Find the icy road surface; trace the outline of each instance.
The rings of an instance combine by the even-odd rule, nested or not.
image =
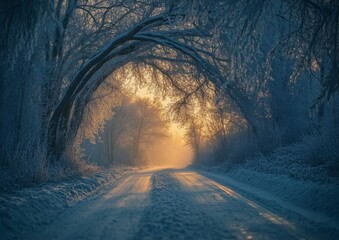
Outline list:
[[[130,175],[113,186],[109,186],[99,194],[71,207],[37,232],[26,235],[25,239],[147,239],[338,239],[338,230],[318,224],[291,210],[287,209],[272,201],[260,201],[260,197],[254,197],[244,191],[237,191],[223,181],[222,185],[218,182],[196,172],[187,170],[169,170],[140,171]]]

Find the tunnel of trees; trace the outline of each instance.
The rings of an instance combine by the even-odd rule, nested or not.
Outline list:
[[[338,167],[338,139],[338,123],[339,53],[339,4],[337,0],[327,1],[305,0],[218,0],[214,1],[200,0],[109,0],[105,1],[77,0],[4,0],[0,10],[0,62],[0,166],[4,180],[17,182],[24,181],[34,182],[43,180],[49,167],[60,162],[79,165],[79,154],[83,140],[95,137],[102,129],[103,124],[110,120],[120,101],[127,101],[121,95],[126,89],[126,82],[133,76],[138,84],[148,86],[160,95],[170,97],[175,100],[170,110],[171,118],[187,127],[186,140],[195,152],[196,161],[239,162],[256,154],[269,154],[275,149],[300,141],[309,142],[316,146],[316,142],[326,142],[325,147],[318,149],[323,153],[313,157],[315,162],[325,162],[328,168]]]

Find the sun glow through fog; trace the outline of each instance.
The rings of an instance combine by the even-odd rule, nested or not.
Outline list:
[[[193,152],[191,148],[186,144],[185,139],[185,129],[175,122],[174,123],[172,119],[169,124],[169,129],[171,133],[171,138],[162,143],[158,143],[154,148],[150,148],[149,150],[151,158],[148,162],[149,165],[156,166],[160,166],[166,168],[181,168],[185,167],[190,164],[193,158]],[[137,87],[134,80],[129,83],[135,88],[135,96],[143,98],[149,98],[153,100],[159,101],[164,108],[169,107],[173,101],[173,100],[168,97],[164,98],[157,96],[155,92],[146,87]]]

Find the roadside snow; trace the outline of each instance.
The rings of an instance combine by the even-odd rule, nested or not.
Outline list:
[[[57,216],[54,220],[52,224],[48,224],[36,230],[25,235],[25,240],[34,240],[38,239],[59,240],[63,239],[68,240],[80,240],[127,239],[131,239],[139,229],[137,227],[142,216],[144,208],[148,203],[148,198],[150,187],[151,172],[146,169],[134,171],[117,181],[104,187],[98,194],[76,204]]]
[[[33,230],[32,228],[46,224],[50,224],[55,216],[67,208],[75,204],[96,193],[105,186],[123,177],[131,169],[125,168],[121,168],[103,171],[90,177],[82,177],[72,181],[56,183],[51,183],[30,188],[19,190],[12,193],[0,193],[0,225],[1,239],[15,239],[17,235],[23,232],[28,232]]]
[[[339,208],[338,204],[339,200],[339,185],[331,184],[318,184],[313,182],[299,181],[289,178],[285,176],[269,174],[253,171],[247,169],[239,168],[222,174],[221,176],[219,169],[219,174],[211,172],[200,172],[204,175],[214,180],[231,186],[236,190],[241,190],[263,200],[274,202],[283,208],[291,210],[316,223],[319,223],[339,230]]]

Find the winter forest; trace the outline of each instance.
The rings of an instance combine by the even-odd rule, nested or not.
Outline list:
[[[269,191],[270,181],[283,179],[291,183],[284,190],[272,188],[283,200],[305,208],[320,210],[315,206],[322,205],[324,214],[339,222],[339,210],[335,203],[339,197],[339,44],[339,0],[66,0],[2,0],[0,9],[0,193],[14,195],[60,182],[72,184],[77,179],[95,179],[106,174],[125,174],[156,166],[162,168],[187,168],[231,178],[235,181]],[[204,178],[173,171],[159,170],[152,175],[124,185],[138,188],[138,193],[151,189],[149,200],[157,187],[179,182],[191,176],[191,185],[196,181],[209,182]],[[145,230],[153,218],[152,208],[144,215],[135,239],[156,239],[160,236],[174,236]],[[297,192],[297,186],[308,183],[312,188],[308,194],[294,200],[286,189]],[[324,239],[339,235],[339,229],[321,227],[309,237],[329,234]],[[230,239],[220,228],[220,235],[196,235],[202,239]],[[233,229],[235,239],[244,239],[251,236],[262,240],[264,235],[237,235]],[[6,204],[0,210],[2,223],[11,206]],[[4,224],[0,230],[20,235],[25,229],[12,232]],[[5,203],[12,196],[0,194],[0,202]],[[271,235],[269,239],[287,238],[279,232],[280,235]],[[215,178],[212,186],[226,185]],[[316,191],[324,198],[311,200]],[[176,233],[176,228],[169,223],[170,234]],[[116,239],[131,239],[126,234]],[[306,232],[308,228],[306,224],[299,228]],[[301,198],[309,199],[310,203],[303,203]],[[328,204],[323,202],[327,199],[333,199]],[[188,232],[187,239],[194,238]]]

